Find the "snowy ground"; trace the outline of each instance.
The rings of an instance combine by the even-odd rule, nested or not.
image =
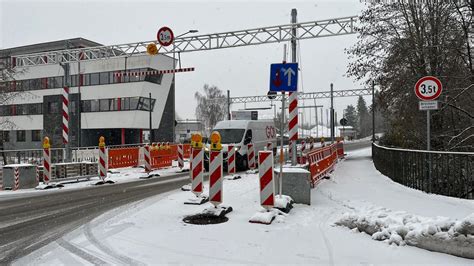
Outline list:
[[[64,182],[59,179],[52,180],[53,183],[64,183],[64,187],[58,188],[53,188],[45,190],[38,190],[34,188],[24,189],[20,189],[15,191],[11,190],[0,190],[0,200],[14,197],[18,197],[30,195],[33,193],[54,193],[55,191],[59,191],[67,189],[79,189],[88,187],[93,186],[100,180],[98,176],[96,177],[91,177],[89,181],[85,179],[81,179],[81,182],[74,183]],[[135,168],[129,167],[127,168],[111,169],[111,174],[109,171],[107,178],[116,182],[120,183],[138,181],[142,177],[147,176],[143,168]],[[169,167],[158,170],[151,171],[151,174],[158,174],[163,177],[172,175],[176,174],[179,169],[175,160],[173,163],[173,167]],[[189,162],[186,161],[184,165],[184,169],[189,169]]]
[[[184,201],[193,196],[190,192],[175,191],[110,211],[53,243],[19,260],[16,264],[67,264],[141,264],[180,263],[193,264],[228,263],[253,264],[257,263],[310,264],[428,264],[473,264],[471,260],[409,246],[399,246],[373,240],[368,234],[356,233],[344,227],[333,225],[348,212],[360,213],[371,208],[385,208],[394,212],[401,211],[424,217],[444,216],[453,219],[461,219],[474,213],[474,202],[428,194],[401,186],[378,173],[369,158],[371,148],[349,152],[346,160],[339,164],[331,179],[325,180],[312,191],[312,206],[297,204],[287,217],[281,216],[270,225],[252,224],[248,222],[249,218],[259,210],[258,177],[254,174],[244,174],[240,180],[224,180],[224,203],[233,207],[234,211],[228,215],[228,223],[213,225],[191,225],[181,222],[184,216],[197,213],[210,206],[209,202],[201,206],[183,205]]]

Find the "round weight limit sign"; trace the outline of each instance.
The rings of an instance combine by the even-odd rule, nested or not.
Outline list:
[[[174,35],[172,30],[168,27],[163,27],[159,29],[157,35],[157,39],[161,46],[168,46],[172,44],[174,40]]]
[[[442,91],[442,84],[438,78],[431,76],[426,76],[418,80],[415,86],[415,93],[418,98],[424,101],[429,101],[434,100],[439,97]]]

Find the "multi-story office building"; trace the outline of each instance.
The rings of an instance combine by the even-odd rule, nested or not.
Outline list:
[[[162,55],[135,55],[130,57],[118,57],[96,60],[86,60],[70,64],[69,141],[72,147],[81,146],[97,146],[99,136],[105,136],[107,145],[138,143],[142,142],[143,131],[149,130],[150,124],[150,113],[152,118],[153,141],[174,141],[174,124],[175,106],[173,74],[145,74],[155,70],[173,69],[173,58]],[[14,81],[8,81],[6,86],[2,86],[3,90],[0,105],[0,123],[3,140],[3,149],[41,148],[41,139],[46,135],[51,139],[53,147],[63,147],[62,132],[62,89],[64,85],[64,68],[58,64],[43,64],[41,65],[15,68]],[[15,65],[13,56],[17,55],[44,52],[65,49],[66,45],[70,48],[82,48],[102,45],[82,38],[44,43],[0,50],[0,68],[10,64]],[[139,75],[129,75],[138,71]],[[149,99],[151,93],[151,103]]]

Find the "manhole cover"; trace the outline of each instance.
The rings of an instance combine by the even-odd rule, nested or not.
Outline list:
[[[188,216],[183,219],[183,222],[190,224],[204,225],[211,224],[216,224],[223,223],[228,221],[228,218],[222,215],[223,216],[218,216],[207,214],[198,214],[194,215]]]

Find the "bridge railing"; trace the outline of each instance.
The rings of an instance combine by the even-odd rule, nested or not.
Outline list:
[[[376,169],[394,181],[409,187],[431,193],[462,198],[474,199],[474,152],[454,152],[411,150],[385,147],[377,144],[372,144],[372,157]]]

